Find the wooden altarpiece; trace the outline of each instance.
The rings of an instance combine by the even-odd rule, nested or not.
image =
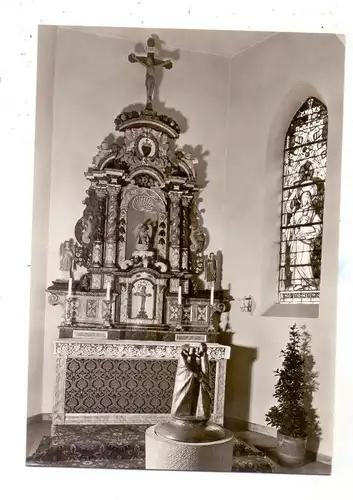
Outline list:
[[[74,231],[75,236],[61,244],[61,268],[63,276],[48,287],[49,304],[63,306],[63,320],[59,328],[59,338],[55,341],[56,377],[52,418],[53,433],[57,425],[80,424],[154,423],[168,419],[170,412],[177,359],[183,343],[207,342],[211,366],[213,390],[213,421],[223,424],[226,363],[231,349],[218,343],[219,314],[229,309],[229,295],[223,290],[200,285],[205,265],[205,233],[201,226],[197,206],[196,159],[173,147],[180,134],[180,128],[174,119],[153,110],[149,81],[146,74],[147,102],[144,110],[123,112],[115,118],[116,135],[111,134],[100,146],[91,166],[85,174],[89,183],[83,216],[77,221]]]

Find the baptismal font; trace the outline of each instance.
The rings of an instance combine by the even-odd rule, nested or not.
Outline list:
[[[160,423],[146,430],[146,469],[222,471],[228,471],[232,470],[233,447],[235,442],[233,433],[214,423],[209,421],[211,416],[211,389],[207,346],[204,342],[197,347],[183,344],[179,356],[175,380],[172,408],[172,414],[169,422]]]

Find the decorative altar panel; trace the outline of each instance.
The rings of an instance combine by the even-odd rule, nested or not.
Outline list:
[[[139,423],[153,424],[170,418],[172,400],[177,361],[182,344],[175,342],[107,341],[60,339],[55,342],[56,366],[56,380],[52,421],[54,434],[56,425],[85,424],[106,424]],[[223,425],[225,388],[226,362],[230,354],[230,347],[209,343],[208,348],[210,363],[213,411],[211,421]]]

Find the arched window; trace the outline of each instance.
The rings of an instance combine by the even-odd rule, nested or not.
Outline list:
[[[279,303],[318,303],[320,298],[321,254],[322,245],[323,217],[326,172],[328,115],[326,106],[316,98],[310,96],[296,113],[288,129],[285,140],[283,170],[281,227],[279,280]]]

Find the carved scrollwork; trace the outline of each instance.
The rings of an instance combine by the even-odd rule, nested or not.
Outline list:
[[[48,297],[48,303],[53,306],[55,306],[59,304],[60,303],[60,299],[58,295],[56,294],[50,293],[50,295]]]
[[[60,340],[55,342],[55,352],[58,356],[71,357],[98,357],[125,358],[129,359],[138,358],[144,359],[148,358],[157,359],[178,359],[182,346],[163,344],[152,345],[154,344],[139,344],[95,343],[67,342]],[[217,345],[208,347],[209,358],[216,361],[229,358],[230,348],[226,346]]]

